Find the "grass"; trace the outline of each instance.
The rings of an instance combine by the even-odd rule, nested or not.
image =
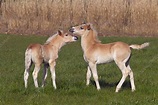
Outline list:
[[[107,43],[117,41],[123,41],[131,44],[135,43],[140,44],[147,41],[151,43],[150,47],[146,49],[142,50],[132,50],[131,67],[134,71],[136,90],[135,92],[131,92],[129,81],[129,79],[127,79],[123,86],[122,90],[118,93],[115,93],[115,88],[117,84],[121,77],[121,73],[114,63],[111,63],[103,65],[99,65],[98,68],[99,79],[101,86],[101,90],[97,91],[92,77],[90,87],[85,86],[86,83],[85,78],[87,65],[83,59],[82,55],[82,51],[80,45],[80,41],[72,43],[67,45],[62,48],[59,54],[59,58],[57,61],[56,72],[57,90],[54,90],[52,85],[50,75],[50,71],[48,76],[47,81],[45,88],[35,89],[31,74],[29,80],[28,89],[24,88],[23,78],[24,66],[24,53],[27,46],[31,43],[43,43],[48,38],[45,36],[28,36],[6,35],[2,35],[1,33],[0,38],[0,105],[54,105],[126,105],[156,105],[158,102],[158,87],[157,89],[158,83],[157,69],[158,57],[157,50],[158,38],[154,37],[100,37],[103,43]],[[39,74],[39,84],[41,81],[42,69]]]

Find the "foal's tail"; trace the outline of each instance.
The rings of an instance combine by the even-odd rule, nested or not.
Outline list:
[[[143,49],[149,46],[149,42],[145,42],[147,43],[144,43],[140,45],[135,44],[128,46],[131,48],[139,50],[139,49]]]
[[[31,55],[31,49],[29,48],[27,48],[25,54],[25,65],[24,78],[25,88],[27,88],[27,82],[29,74],[29,71],[32,63],[31,58],[32,60]]]
[[[31,65],[32,61],[30,60],[32,59],[31,56],[31,49],[29,48],[27,48],[25,54],[25,69],[29,69]]]

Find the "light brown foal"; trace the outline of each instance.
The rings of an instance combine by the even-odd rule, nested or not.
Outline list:
[[[24,77],[25,87],[26,89],[28,85],[27,85],[29,74],[30,68],[33,62],[35,65],[35,66],[34,70],[32,74],[34,82],[35,87],[38,87],[37,76],[38,78],[38,73],[40,69],[41,64],[44,63],[44,74],[43,78],[42,87],[44,86],[45,81],[47,77],[48,66],[49,67],[50,65],[50,69],[53,85],[56,90],[56,86],[55,77],[56,77],[55,72],[56,59],[58,58],[58,53],[62,46],[66,44],[68,42],[72,42],[77,40],[78,38],[75,36],[70,35],[67,33],[63,33],[63,32],[59,30],[57,34],[54,35],[49,38],[48,39],[44,45],[38,44],[32,44],[27,47],[25,54],[25,68]]]
[[[125,80],[128,75],[130,76],[130,80],[132,91],[136,90],[135,89],[134,79],[133,72],[130,67],[129,62],[131,54],[131,48],[136,49],[142,49],[150,45],[148,44],[150,43],[145,43],[141,45],[129,45],[123,42],[117,42],[105,44],[103,44],[99,41],[97,37],[97,33],[93,28],[91,24],[84,24],[74,27],[71,28],[70,31],[71,32],[80,36],[81,36],[81,45],[83,50],[84,56],[84,60],[88,63],[87,78],[87,83],[85,84],[89,85],[91,75],[91,71],[92,72],[94,80],[95,80],[96,86],[99,91],[100,87],[98,80],[97,68],[97,64],[106,63],[113,61],[115,61],[115,62],[121,71],[122,73],[122,77],[116,88],[116,91],[114,92],[118,92],[120,89]]]

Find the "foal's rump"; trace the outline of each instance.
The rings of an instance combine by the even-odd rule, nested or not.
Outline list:
[[[50,59],[53,58],[54,60],[58,58],[57,52],[58,54],[56,47],[45,44],[44,45],[38,44],[32,44],[30,45],[29,45],[26,51],[25,58],[28,58],[30,56],[32,62],[37,63],[43,63],[41,62],[49,63]]]
[[[25,55],[25,64],[29,62],[35,62],[33,63],[38,62],[42,62],[42,45],[40,44],[30,44],[26,50]]]

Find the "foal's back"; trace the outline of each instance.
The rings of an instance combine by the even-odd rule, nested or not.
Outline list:
[[[106,44],[96,43],[91,46],[87,51],[86,56],[91,59],[94,58],[94,60],[96,60],[98,64],[100,63],[104,63],[111,62],[113,60],[123,60],[127,58],[127,56],[128,58],[131,52],[129,45],[123,42],[113,42],[115,43],[110,43]]]
[[[31,54],[32,62],[36,63],[40,63],[44,62],[49,63],[49,60],[52,59],[56,59],[58,57],[56,48],[55,47],[48,44],[40,45],[42,44],[32,44],[26,49],[31,50]]]

